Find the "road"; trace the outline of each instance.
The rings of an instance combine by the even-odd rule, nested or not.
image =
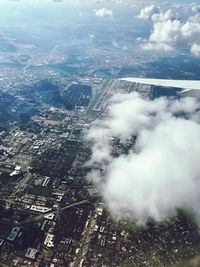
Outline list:
[[[63,211],[71,208],[77,206],[88,203],[91,203],[87,200],[82,200],[82,201],[70,204],[60,209],[54,210],[41,214],[37,216],[32,217],[21,223],[19,223],[19,225],[23,225],[44,219],[44,216],[49,216],[47,215],[59,213]]]

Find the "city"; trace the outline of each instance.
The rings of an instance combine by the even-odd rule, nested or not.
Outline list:
[[[84,166],[90,155],[90,148],[84,139],[84,132],[95,119],[105,115],[107,105],[111,96],[117,92],[128,92],[137,91],[145,98],[150,98],[153,94],[150,86],[139,85],[121,81],[85,77],[69,84],[68,89],[71,100],[74,105],[71,111],[61,107],[57,108],[42,107],[37,115],[33,115],[25,124],[21,125],[17,122],[11,122],[9,130],[1,130],[1,186],[0,195],[1,211],[0,254],[2,266],[122,266],[165,266],[181,263],[183,258],[195,256],[199,254],[199,235],[195,224],[181,212],[177,217],[159,224],[150,221],[146,227],[139,227],[129,220],[114,221],[106,210],[104,202],[93,185],[85,179],[88,170]],[[115,139],[113,143],[113,151],[114,155],[125,153],[133,145],[136,139],[132,139],[128,148]],[[85,89],[75,95],[69,88],[73,88],[74,86]]]
[[[125,0],[119,1],[89,0],[83,1],[37,0],[14,0],[10,1],[2,0],[0,5],[2,9],[0,33],[0,266],[5,267],[153,267],[200,267],[199,198],[199,144],[199,101],[182,98],[177,94],[181,89],[165,88],[123,81],[119,78],[132,77],[199,80],[200,66],[198,47],[200,34],[199,5],[190,1],[178,0],[172,3],[150,1],[152,2]],[[117,115],[117,121],[112,120]],[[127,102],[130,106],[122,105]],[[143,159],[144,154],[148,160]]]

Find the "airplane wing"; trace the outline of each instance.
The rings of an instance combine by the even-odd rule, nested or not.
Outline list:
[[[150,85],[166,87],[177,88],[184,89],[178,93],[182,96],[193,97],[200,97],[200,81],[198,80],[175,80],[161,79],[157,79],[139,78],[122,78],[118,80],[120,80],[137,83]]]

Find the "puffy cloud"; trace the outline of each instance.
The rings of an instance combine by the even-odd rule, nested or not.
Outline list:
[[[199,103],[193,99],[186,99],[173,101],[162,98],[152,101],[142,99],[139,95],[135,93],[125,95],[118,95],[113,98],[108,111],[108,116],[105,120],[97,120],[88,132],[86,137],[88,141],[92,143],[92,155],[88,164],[94,168],[92,172],[88,175],[88,179],[98,185],[107,205],[113,215],[119,218],[126,216],[133,218],[139,223],[146,223],[150,216],[158,221],[166,219],[167,217],[175,214],[177,208],[184,208],[192,210],[198,217],[200,214],[200,206],[199,208],[200,194],[199,190],[200,182],[200,167],[199,163],[200,147],[199,141],[200,137],[200,125],[193,118],[199,117]],[[113,139],[118,138],[121,144],[126,144],[130,137],[137,135],[136,144],[127,154],[122,154],[117,157],[113,157]],[[181,113],[182,117],[176,116]]]
[[[188,21],[182,25],[182,29],[181,30],[183,38],[186,39],[190,40],[192,42],[199,40],[200,40],[200,19],[199,14],[198,16],[194,16],[190,17]]]
[[[171,46],[178,42],[179,39],[180,41],[181,35],[181,28],[182,26],[180,21],[176,20],[168,20],[166,21],[158,22],[154,24],[153,32],[152,33],[149,38],[150,42],[153,42],[158,43],[171,45]]]
[[[139,16],[138,14],[138,18],[148,20],[146,19],[150,19],[152,16],[152,15],[161,13],[160,12],[160,11],[159,7],[153,6],[155,5],[149,5],[151,6],[147,6],[142,9],[141,10]]]
[[[158,8],[159,12],[156,10],[154,14],[153,11],[149,17],[153,23],[153,28],[148,40],[143,44],[142,43],[142,48],[146,50],[158,50],[169,51],[173,50],[177,47],[183,46],[188,48],[194,56],[199,56],[198,47],[199,42],[200,44],[200,15],[198,14],[191,16],[184,22],[178,19],[178,13],[174,13],[174,11],[170,9],[165,12]],[[141,16],[138,17],[142,18]]]
[[[194,43],[191,48],[191,53],[196,56],[200,56],[200,43]]]
[[[175,12],[171,9],[170,9],[165,12],[161,11],[158,13],[154,13],[151,18],[154,21],[163,21],[172,20],[178,17],[179,16],[178,13],[173,13]]]
[[[105,8],[100,8],[102,9],[97,10],[95,14],[96,16],[101,17],[111,17],[113,15],[113,11],[111,10],[109,10]]]
[[[140,13],[137,17],[141,19],[148,20],[150,19],[154,21],[160,21],[172,19],[176,18],[178,15],[177,13],[176,15],[172,9],[167,10],[166,12],[162,11],[162,9],[161,8],[154,5],[149,5],[151,6],[147,6],[142,9],[141,9]]]
[[[154,51],[162,51],[160,50],[167,52],[175,50],[173,48],[173,47],[165,43],[158,43],[148,42],[143,45],[142,46],[143,50]]]
[[[192,7],[192,11],[195,12],[200,12],[200,5],[198,4],[194,4],[193,2]]]

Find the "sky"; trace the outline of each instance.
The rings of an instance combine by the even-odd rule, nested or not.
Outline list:
[[[76,22],[81,21],[81,23],[88,20],[93,21],[99,19],[107,24],[113,20],[119,23],[123,17],[130,21],[131,28],[136,21],[149,27],[149,32],[147,38],[142,38],[138,39],[138,43],[142,50],[169,53],[176,51],[180,48],[188,50],[194,56],[200,56],[200,1],[173,1],[173,3],[165,1],[151,1],[117,0],[104,1],[98,0],[89,0],[85,1],[79,0],[75,1],[69,0],[25,0],[15,1],[1,0],[0,5],[1,14],[0,19],[1,26],[13,26],[25,24],[40,25],[57,25],[62,23],[66,25],[72,21]]]

